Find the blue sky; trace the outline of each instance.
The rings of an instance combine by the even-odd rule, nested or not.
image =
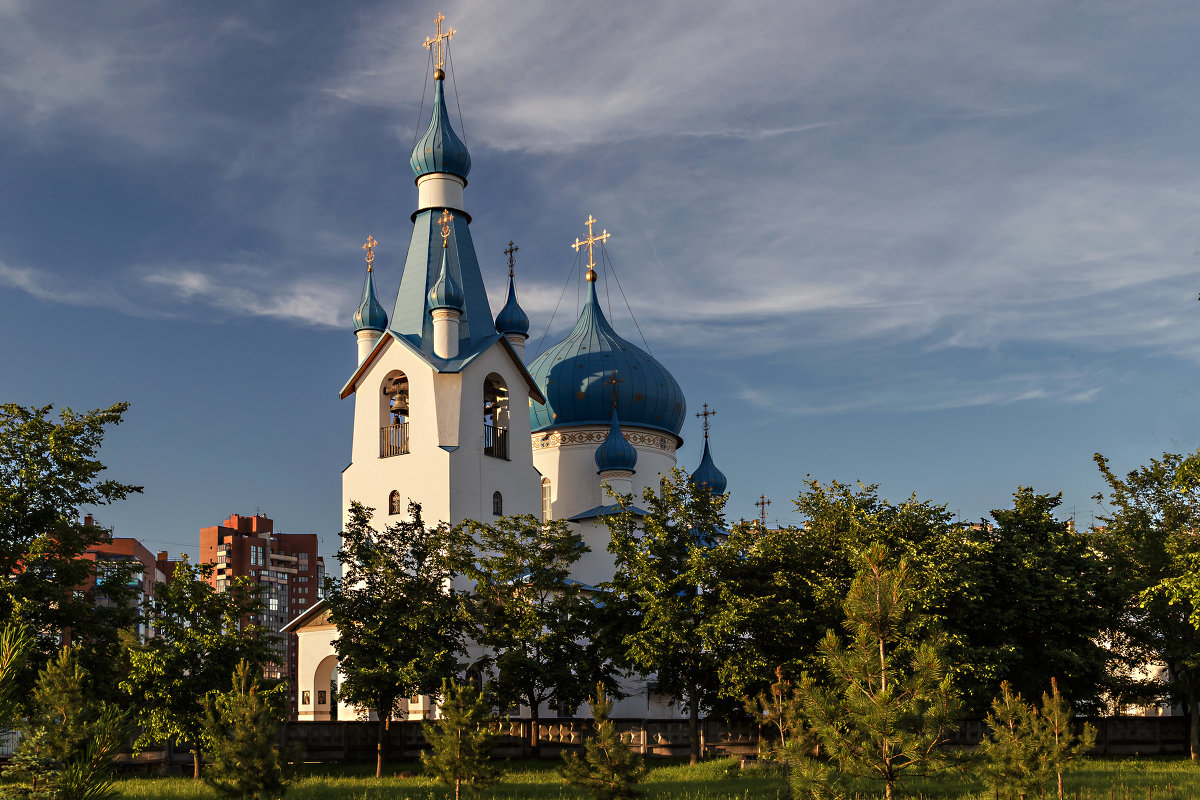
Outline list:
[[[133,408],[103,448],[112,477],[146,486],[145,494],[101,512],[101,521],[158,549],[194,551],[198,528],[262,508],[284,531],[319,532],[332,555],[340,522],[340,470],[348,462],[351,404],[336,398],[356,359],[349,319],[362,286],[361,241],[374,234],[381,294],[394,296],[416,198],[408,163],[427,68],[423,42],[439,9],[454,28],[453,74],[474,164],[466,200],[494,311],[503,297],[505,243],[518,243],[518,287],[538,344],[565,282],[589,212],[613,235],[607,250],[653,352],[679,378],[692,408],[714,405],[713,454],[730,479],[730,516],[753,516],[758,495],[771,497],[770,519],[789,524],[803,477],[875,482],[894,500],[914,492],[975,519],[1006,503],[1018,484],[1064,493],[1064,507],[1089,523],[1099,482],[1090,454],[1099,450],[1125,471],[1163,452],[1196,450],[1200,220],[1200,106],[1195,102],[1200,6],[1192,2],[690,2],[575,4],[522,2],[376,3],[0,2],[0,398],[90,408],[128,399]],[[545,341],[548,346],[574,321],[573,283]],[[699,426],[688,425],[680,463],[697,463]],[[615,299],[614,324],[634,342],[638,332]]]

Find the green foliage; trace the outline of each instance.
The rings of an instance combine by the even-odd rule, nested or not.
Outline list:
[[[199,779],[204,727],[204,701],[210,692],[219,692],[229,683],[231,667],[244,659],[255,671],[274,658],[270,631],[248,622],[249,615],[260,612],[259,589],[248,577],[236,578],[225,591],[218,592],[209,582],[216,566],[212,564],[191,565],[184,556],[168,582],[156,584],[156,597],[147,609],[146,620],[154,635],[130,652],[130,672],[121,686],[132,700],[142,730],[134,746],[140,747],[174,738],[193,752],[194,777]]]
[[[637,796],[636,786],[648,771],[640,755],[634,753],[618,732],[614,723],[608,718],[613,704],[602,683],[598,683],[594,695],[589,700],[596,731],[585,743],[585,755],[581,758],[577,752],[563,752],[563,764],[558,768],[566,784],[585,791],[596,800],[618,800]]]
[[[11,762],[4,772],[6,794],[15,797],[57,800],[106,800],[117,795],[112,785],[113,759],[125,743],[130,729],[128,717],[118,709],[95,697],[95,685],[79,662],[78,648],[63,647],[56,658],[42,670],[29,703],[29,714],[22,729],[23,737]]]
[[[288,786],[276,736],[284,715],[284,706],[287,700],[285,683],[265,692],[260,689],[259,680],[246,661],[241,660],[233,673],[231,691],[210,693],[205,702],[204,737],[212,763],[202,778],[222,797],[260,800],[283,797]]]
[[[129,404],[122,403],[80,414],[65,408],[56,423],[51,417],[52,406],[26,407],[8,403],[0,405],[0,576],[0,620],[20,620],[35,638],[34,646],[18,679],[21,695],[28,694],[40,669],[53,658],[61,642],[68,640],[88,644],[80,658],[97,681],[97,691],[108,693],[118,678],[113,666],[119,664],[119,631],[136,623],[136,597],[129,580],[139,565],[110,562],[102,569],[81,555],[94,546],[112,541],[109,532],[99,527],[80,524],[83,508],[114,503],[142,488],[100,478],[105,467],[97,458],[107,427],[119,425]]]
[[[792,768],[795,763],[801,763],[815,751],[817,741],[811,728],[807,726],[803,714],[801,697],[790,680],[784,679],[782,668],[776,668],[776,680],[767,690],[756,697],[745,701],[746,711],[760,724],[759,754],[760,760],[777,763],[782,769],[784,784],[782,797],[786,800],[792,798]],[[764,735],[762,729],[766,729],[770,734]]]
[[[343,699],[375,711],[380,722],[376,771],[382,775],[384,732],[387,720],[398,711],[398,700],[421,694],[437,695],[444,677],[460,671],[459,659],[468,625],[464,596],[452,588],[451,581],[462,571],[470,550],[461,532],[444,525],[426,529],[418,503],[409,504],[409,519],[376,531],[370,525],[373,510],[353,501],[338,556],[344,567],[343,579],[327,581],[326,602],[340,635],[334,643],[343,679],[338,692]]]
[[[1106,585],[1110,582],[1107,565],[1091,543],[1091,535],[1052,515],[1061,502],[1061,495],[1038,494],[1028,487],[1018,487],[1011,508],[993,510],[994,526],[980,525],[964,531],[971,544],[965,557],[947,563],[959,576],[964,591],[947,597],[942,603],[945,628],[953,633],[961,646],[954,650],[958,676],[971,697],[970,713],[982,714],[984,699],[1005,679],[1016,693],[1035,698],[1055,677],[1085,709],[1098,710],[1105,689],[1109,656],[1103,642],[1113,616],[1106,604]]]
[[[865,566],[854,581],[845,600],[846,628],[851,640],[845,644],[830,630],[820,646],[820,655],[829,679],[825,686],[805,675],[797,688],[801,711],[831,762],[810,761],[797,771],[798,783],[805,796],[818,797],[832,795],[850,779],[875,779],[883,782],[887,799],[891,800],[896,784],[906,773],[935,770],[947,763],[948,755],[941,747],[958,721],[959,701],[946,667],[943,641],[937,636],[915,636],[919,620],[904,560],[895,568],[885,567],[886,553],[881,547],[868,553]]]
[[[1085,724],[1077,731],[1072,720],[1073,714],[1070,705],[1060,693],[1056,681],[1051,680],[1051,692],[1043,693],[1041,708],[1024,702],[1020,694],[1013,692],[1008,682],[1002,684],[1000,697],[995,698],[986,720],[987,734],[978,751],[984,774],[997,795],[1007,798],[1015,798],[1042,792],[1053,777],[1057,777],[1058,797],[1063,798],[1062,772],[1078,764],[1079,758],[1095,744],[1096,730],[1089,724]]]
[[[469,604],[477,642],[490,651],[475,667],[496,674],[490,685],[502,708],[524,703],[529,709],[536,729],[539,705],[549,702],[574,709],[585,699],[590,684],[597,676],[588,637],[592,606],[577,583],[568,579],[573,565],[589,550],[578,533],[562,519],[544,523],[529,515],[500,518],[491,524],[468,521],[463,527],[476,543],[478,552],[467,574],[477,582]]]
[[[18,722],[20,707],[18,696],[19,685],[17,678],[27,654],[32,647],[34,641],[25,627],[16,623],[10,623],[0,628],[0,731],[14,728]]]
[[[1196,569],[1200,566],[1200,548],[1194,532],[1200,527],[1200,488],[1190,475],[1194,457],[1186,461],[1178,455],[1167,453],[1120,478],[1099,453],[1094,456],[1109,491],[1094,499],[1109,504],[1112,512],[1099,518],[1104,527],[1096,529],[1092,544],[1105,557],[1111,577],[1108,603],[1122,613],[1112,631],[1115,653],[1122,661],[1120,673],[1131,674],[1139,667],[1155,662],[1167,665],[1164,685],[1151,681],[1131,681],[1117,687],[1117,703],[1133,700],[1169,699],[1190,709],[1192,758],[1200,758],[1200,593]]]
[[[790,676],[818,670],[821,664],[818,646],[828,630],[840,628],[846,618],[843,603],[864,554],[882,545],[892,565],[904,558],[914,579],[911,590],[916,607],[922,611],[917,623],[925,629],[943,623],[946,610],[954,607],[947,599],[964,593],[955,566],[968,556],[970,547],[945,506],[910,498],[898,504],[882,499],[875,485],[824,484],[809,478],[794,504],[805,521],[803,529],[761,530],[755,525],[737,525],[723,545],[712,553],[713,588],[718,594],[719,628],[741,639],[741,646],[731,649],[720,662],[720,679],[726,696],[746,698],[767,690],[777,666]]]
[[[720,615],[720,601],[710,563],[719,533],[724,527],[723,508],[726,499],[692,483],[686,474],[677,469],[662,480],[658,493],[647,487],[642,498],[647,514],[641,517],[632,510],[632,498],[627,495],[616,498],[623,511],[605,519],[611,534],[609,549],[615,556],[615,573],[604,597],[610,616],[624,617],[625,627],[618,641],[625,660],[643,673],[657,673],[655,690],[688,709],[692,762],[699,758],[699,713],[710,706],[719,692],[718,670],[722,660],[742,642]]]
[[[489,786],[499,779],[503,771],[488,757],[501,738],[495,730],[496,720],[493,711],[493,702],[471,683],[460,684],[452,679],[443,683],[437,721],[423,723],[424,735],[431,748],[421,753],[421,759],[424,769],[445,785],[453,787],[455,800],[458,800],[463,786],[476,790]]]

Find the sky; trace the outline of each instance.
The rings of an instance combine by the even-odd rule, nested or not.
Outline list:
[[[107,435],[101,456],[112,478],[146,487],[143,494],[97,512],[101,522],[156,549],[195,554],[198,528],[261,510],[283,531],[319,533],[326,557],[337,549],[341,470],[349,460],[352,403],[336,396],[357,362],[350,319],[363,286],[362,241],[375,236],[377,285],[390,311],[417,201],[407,158],[430,110],[425,41],[440,10],[453,28],[450,110],[474,160],[465,202],[494,312],[503,304],[505,245],[516,241],[518,294],[531,319],[530,359],[570,329],[579,304],[572,243],[589,213],[612,235],[606,249],[638,325],[612,282],[612,320],[623,336],[648,348],[680,380],[690,407],[679,463],[694,469],[702,438],[692,411],[711,405],[713,457],[729,478],[729,517],[753,517],[764,494],[771,524],[798,524],[794,502],[806,478],[878,484],[883,497],[929,499],[972,521],[1008,504],[1018,485],[1063,495],[1062,513],[1086,525],[1105,510],[1091,499],[1102,486],[1091,455],[1100,451],[1123,473],[1165,452],[1195,452],[1200,274],[1200,105],[1196,101],[1200,4],[1189,2],[846,0],[839,2],[392,2],[0,2],[0,401],[88,409],[129,400],[126,421]]]

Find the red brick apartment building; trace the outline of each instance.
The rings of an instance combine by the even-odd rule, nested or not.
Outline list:
[[[154,597],[155,583],[166,580],[156,555],[143,546],[136,538],[113,537],[110,543],[95,544],[82,554],[82,558],[95,562],[97,571],[101,570],[104,563],[137,561],[141,564],[141,571],[132,578],[137,589],[135,603],[140,608],[147,601]],[[139,619],[138,626],[138,637],[144,640],[148,631]],[[94,517],[90,514],[85,516],[84,525],[92,527],[98,527]],[[107,598],[97,596],[96,603],[101,604],[109,602]],[[88,583],[94,584],[94,579]]]
[[[200,563],[214,562],[218,565],[212,580],[217,591],[224,590],[235,577],[250,577],[262,587],[263,613],[255,622],[277,633],[290,621],[320,600],[324,576],[324,562],[318,551],[318,537],[314,534],[274,533],[272,520],[261,513],[253,516],[232,515],[221,525],[203,528],[199,532]],[[267,677],[286,678],[295,686],[297,640],[295,634],[285,634],[276,650],[281,667],[267,672]]]

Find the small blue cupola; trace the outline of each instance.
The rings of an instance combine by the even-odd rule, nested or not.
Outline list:
[[[416,142],[410,158],[410,165],[416,178],[435,173],[447,173],[459,176],[465,182],[471,167],[471,159],[466,147],[451,126],[444,99],[444,72],[439,68],[435,73],[435,91],[431,121],[424,135]]]
[[[599,473],[611,471],[624,471],[633,472],[637,462],[637,451],[628,441],[621,431],[616,407],[612,411],[610,428],[605,440],[597,449],[594,457]]]
[[[427,297],[428,308],[432,310],[441,309],[452,309],[461,313],[464,309],[464,294],[454,279],[449,268],[448,247],[443,247],[439,276],[428,292]]]
[[[363,297],[354,315],[354,328],[356,332],[362,330],[383,332],[387,329],[388,319],[386,311],[378,301],[376,296],[372,269],[368,267]]]
[[[691,474],[690,481],[698,487],[707,489],[712,495],[720,495],[725,493],[727,486],[727,478],[716,466],[711,456],[708,441],[706,437],[700,463],[696,470]]]
[[[517,334],[528,337],[529,327],[529,318],[520,306],[516,297],[513,267],[510,259],[508,291],[506,302],[497,316],[495,323],[497,332],[501,334]]]

